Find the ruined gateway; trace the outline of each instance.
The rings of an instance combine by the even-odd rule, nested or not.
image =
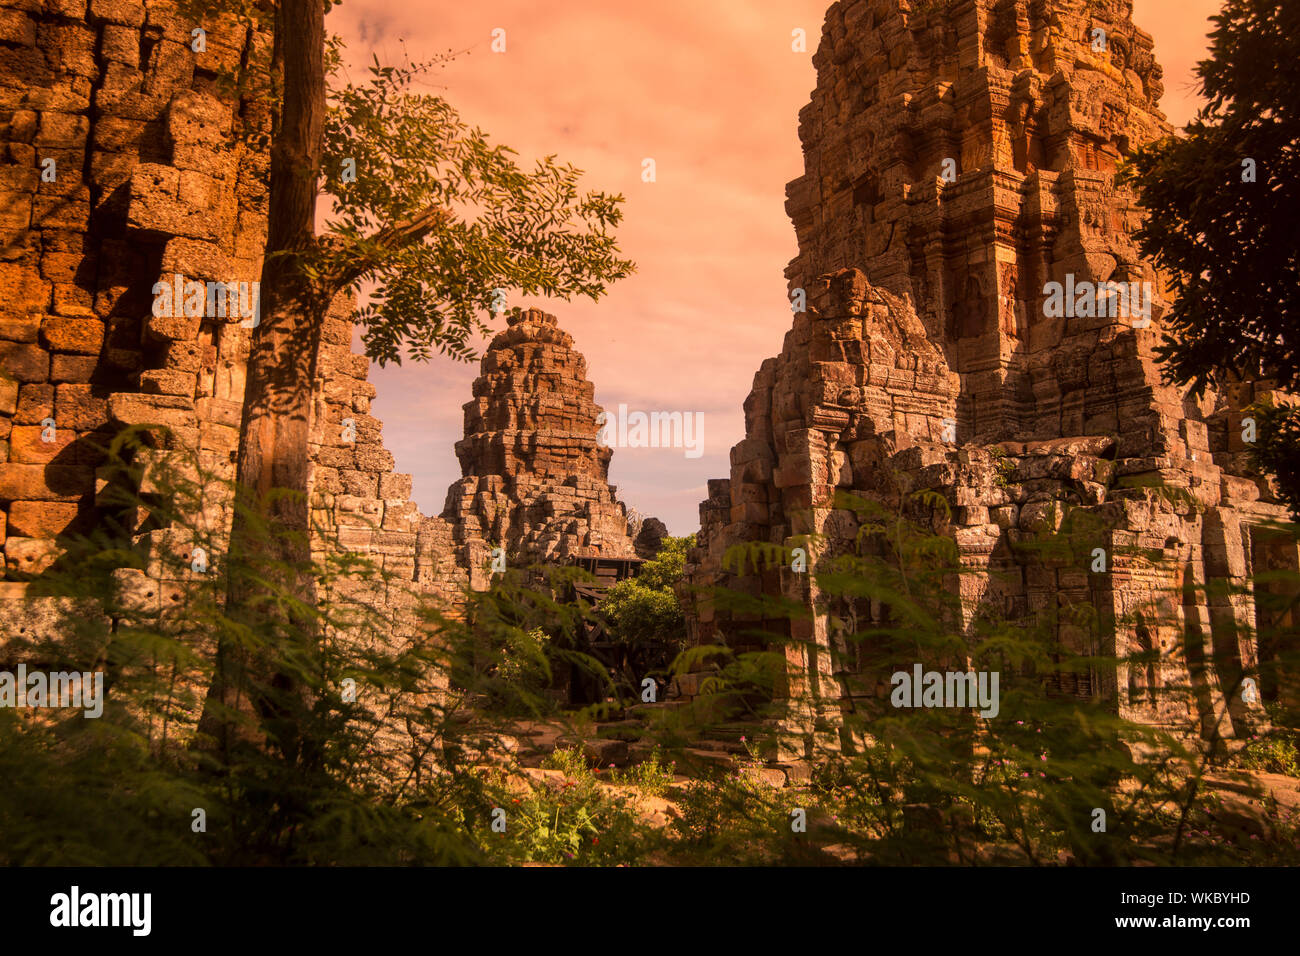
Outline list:
[[[952,534],[967,565],[990,573],[962,579],[968,614],[992,602],[1011,615],[1030,615],[1059,600],[1089,602],[1117,621],[1186,578],[1244,581],[1256,566],[1296,567],[1296,557],[1257,531],[1261,521],[1285,516],[1265,481],[1248,471],[1238,411],[1268,390],[1249,384],[1195,403],[1162,383],[1151,356],[1165,308],[1158,279],[1128,237],[1140,211],[1112,179],[1123,149],[1169,131],[1156,105],[1162,90],[1149,36],[1130,23],[1130,4],[1108,0],[960,0],[947,4],[863,0],[831,6],[816,59],[818,86],[799,120],[807,171],[788,188],[800,252],[786,274],[807,299],[778,357],[763,364],[746,405],[746,438],[732,450],[732,477],[710,483],[691,583],[768,590],[816,603],[809,576],[786,573],[739,581],[721,571],[724,549],[750,540],[784,544],[809,531],[844,541],[853,535],[851,516],[824,504],[837,487],[888,500],[920,487],[940,491],[953,506]],[[259,120],[253,103],[222,98],[216,78],[268,39],[236,27],[211,32],[204,52],[190,49],[190,24],[157,0],[0,0],[0,115],[7,154],[0,181],[0,526],[6,581],[0,584],[0,616],[9,631],[37,636],[55,620],[52,599],[30,597],[27,581],[59,558],[59,538],[101,522],[101,446],[126,425],[169,425],[149,456],[178,464],[189,450],[219,476],[232,473],[250,332],[239,321],[151,314],[151,288],[170,276],[225,283],[257,280],[265,229],[267,157],[240,144],[238,128]],[[354,353],[348,303],[338,302],[325,331],[313,425],[313,495],[319,552],[333,546],[370,555],[399,580],[381,599],[398,608],[422,592],[454,603],[463,585],[483,586],[492,547],[534,560],[633,555],[624,509],[607,480],[610,451],[597,445],[592,387],[570,337],[539,311],[514,314],[486,352],[457,452],[463,470],[440,517],[421,516],[371,414],[367,358]],[[1140,693],[1150,683],[1187,681],[1181,626],[1115,638],[1169,651],[1142,681],[1103,669],[1065,690],[1114,698],[1121,712],[1147,722],[1234,735],[1259,712],[1225,691],[1259,662],[1248,634],[1249,600],[1176,607],[1235,673],[1198,672],[1203,691],[1216,699],[1208,725],[1191,704]],[[1107,519],[1116,562],[1105,576],[1081,567],[1026,566],[1011,546],[1057,520],[1053,504],[1077,505]],[[1151,283],[1150,325],[1137,329],[1132,316],[1046,317],[1043,284],[1065,281]],[[819,701],[815,718],[834,718],[843,688],[829,668],[825,615],[789,635],[789,689]],[[156,576],[193,544],[138,513],[130,540]],[[747,645],[741,626],[702,602],[687,607],[691,639]],[[120,584],[143,600],[167,600],[142,571],[122,571]],[[1126,653],[1063,627],[1059,640],[1080,651]],[[227,511],[216,493],[195,518],[221,534]],[[1130,544],[1157,551],[1166,563],[1142,567],[1119,554]],[[1158,482],[1189,492],[1181,502],[1144,487]]]
[[[739,577],[722,566],[727,548],[756,540],[792,548],[814,534],[809,561],[854,547],[855,513],[833,503],[837,488],[898,509],[911,491],[933,490],[952,507],[935,527],[955,540],[960,557],[961,623],[968,635],[982,610],[1022,621],[1067,605],[1091,605],[1095,627],[1060,622],[1055,639],[1069,653],[1112,658],[1159,651],[1156,662],[1057,675],[1058,692],[1108,700],[1120,716],[1206,737],[1239,735],[1263,716],[1259,696],[1239,692],[1260,661],[1252,630],[1256,610],[1248,595],[1205,597],[1206,579],[1243,585],[1253,570],[1297,568],[1296,544],[1268,535],[1260,524],[1287,516],[1265,479],[1249,470],[1241,410],[1269,390],[1249,383],[1196,401],[1163,383],[1152,353],[1167,306],[1161,281],[1129,238],[1141,214],[1114,176],[1124,150],[1171,132],[1157,106],[1162,87],[1150,36],[1133,25],[1128,1],[962,0],[949,4],[846,0],[830,7],[816,57],[817,86],[799,118],[806,172],[786,188],[800,251],[786,271],[796,315],[780,354],[762,364],[745,405],[746,437],[731,450],[731,477],[710,482],[690,574],[692,585],[787,596],[822,609],[810,621],[757,621],[698,599],[689,618],[695,640],[754,650],[767,642],[755,629],[784,638],[786,694],[804,705],[789,752],[794,757],[858,695],[881,701],[889,696],[888,674],[855,674],[811,576],[785,566]],[[1059,526],[1067,508],[1095,517],[1109,563],[1102,574],[1085,561],[1044,562],[1016,547]],[[1049,282],[1070,288],[1112,282],[1151,291],[1146,308],[1057,310],[1045,300]]]

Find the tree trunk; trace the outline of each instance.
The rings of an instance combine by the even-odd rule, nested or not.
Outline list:
[[[238,503],[233,515],[229,552],[233,568],[268,576],[269,583],[309,608],[315,603],[309,561],[308,443],[313,388],[329,291],[305,274],[306,259],[316,250],[315,219],[326,103],[324,72],[324,13],[322,0],[278,0],[272,62],[273,79],[282,82],[282,106],[273,121],[268,230],[260,289],[260,322],[254,327],[248,362],[236,476]],[[223,636],[200,729],[224,753],[233,741],[232,711],[256,714],[263,727],[290,757],[299,752],[299,715],[282,703],[293,696],[293,677],[268,666],[262,653],[250,650]],[[288,634],[309,642],[315,628],[309,614],[296,614],[282,602],[268,599],[267,588],[246,574],[231,573],[227,589],[227,616],[246,619],[256,634]],[[267,700],[271,685],[290,693],[274,695],[280,704]]]

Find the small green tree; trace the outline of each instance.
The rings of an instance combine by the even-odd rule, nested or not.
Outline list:
[[[490,145],[481,130],[467,127],[441,97],[411,92],[411,84],[425,67],[395,68],[374,63],[368,83],[339,82],[341,43],[327,36],[324,20],[332,0],[279,0],[266,6],[237,0],[185,0],[190,11],[214,18],[233,15],[248,26],[273,32],[268,58],[252,57],[231,84],[246,91],[269,77],[269,86],[250,111],[246,137],[266,133],[270,157],[267,236],[261,280],[261,317],[251,341],[237,461],[238,507],[233,510],[231,549],[265,562],[228,585],[228,603],[257,617],[298,615],[285,632],[310,636],[314,604],[308,523],[309,434],[325,316],[338,295],[353,295],[368,281],[376,285],[358,313],[368,354],[382,362],[429,358],[434,350],[469,359],[468,336],[487,329],[483,315],[505,311],[508,294],[600,297],[606,284],[631,274],[633,263],[619,257],[611,229],[620,221],[622,197],[578,190],[579,170],[546,157],[530,172],[518,167],[509,148]],[[272,737],[280,748],[296,750],[304,703],[296,703],[292,675],[267,675],[266,666],[236,640],[220,646],[205,722],[205,739],[228,748],[234,707],[278,715]],[[258,684],[286,691],[272,702],[248,690]],[[329,202],[328,226],[319,234],[316,207],[322,198]],[[292,601],[271,600],[275,584],[285,584]]]
[[[684,633],[685,619],[674,589],[683,579],[686,553],[694,544],[694,535],[683,537],[666,537],[658,556],[643,563],[637,576],[615,583],[600,601],[599,610],[609,623],[611,634],[618,640],[629,643],[648,642],[679,643]]]

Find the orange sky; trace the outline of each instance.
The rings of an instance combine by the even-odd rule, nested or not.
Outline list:
[[[554,313],[586,357],[598,404],[608,408],[704,412],[703,457],[687,458],[681,449],[615,449],[610,476],[625,503],[664,520],[674,535],[695,532],[707,479],[729,475],[728,449],[743,436],[742,404],[762,360],[777,353],[791,320],[783,271],[797,247],[784,207],[784,185],[803,171],[796,117],[816,81],[811,61],[828,3],[823,0],[765,0],[760,4],[661,0],[648,4],[583,1],[478,0],[466,4],[348,0],[329,16],[329,27],[347,40],[350,62],[360,67],[374,51],[385,62],[425,59],[450,49],[470,49],[436,74],[429,89],[450,101],[464,120],[518,151],[526,169],[535,157],[552,153],[584,170],[586,187],[625,195],[625,219],[618,233],[623,254],[638,263],[637,274],[613,286],[601,302],[528,300],[508,304],[537,305]],[[447,486],[461,475],[453,452],[478,366],[439,359],[370,371],[379,394],[372,407],[400,471],[414,474],[414,498],[426,515],[441,512]],[[1161,107],[1176,126],[1190,118],[1196,107],[1192,69],[1206,51],[1207,18],[1219,9],[1219,0],[1135,0],[1134,20],[1153,35],[1167,90]],[[809,53],[791,52],[791,32],[806,30]],[[492,30],[506,29],[506,53],[490,52]],[[656,160],[657,182],[640,182],[644,157]]]

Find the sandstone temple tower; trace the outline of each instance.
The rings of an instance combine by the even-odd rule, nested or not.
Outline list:
[[[1297,568],[1296,545],[1268,532],[1266,522],[1287,517],[1265,478],[1249,470],[1241,409],[1269,391],[1265,382],[1196,400],[1163,382],[1153,352],[1168,304],[1160,276],[1139,255],[1130,235],[1142,213],[1114,175],[1126,150],[1171,131],[1157,105],[1163,87],[1150,36],[1132,24],[1129,0],[842,0],[830,6],[816,57],[817,85],[799,120],[806,170],[786,191],[800,250],[786,271],[796,314],[780,355],[763,363],[745,405],[746,438],[732,449],[730,478],[710,482],[691,581],[786,595],[818,608],[821,597],[809,573],[739,579],[721,568],[727,546],[754,541],[786,545],[814,533],[824,554],[854,546],[855,514],[831,504],[837,488],[895,506],[919,488],[940,492],[953,510],[948,526],[965,568],[960,594],[966,628],[982,608],[1025,619],[1067,602],[1092,606],[1103,628],[1060,627],[1056,639],[1072,653],[1114,658],[1158,650],[1158,660],[1140,669],[1120,665],[1060,676],[1060,692],[1109,700],[1120,715],[1209,737],[1239,735],[1262,711],[1238,691],[1261,662],[1252,629],[1278,623],[1258,619],[1249,596],[1204,597],[1208,579],[1243,585],[1255,568]],[[785,643],[789,688],[830,718],[857,693],[836,671],[834,638],[823,612],[809,620],[764,625]],[[1029,560],[1018,546],[1059,526],[1064,509],[1083,510],[1106,528],[1107,571]],[[1047,298],[1051,283],[1081,289],[1121,283],[1150,297],[1124,307],[1054,309]],[[745,624],[699,602],[695,639],[751,647]],[[1135,614],[1153,605],[1167,612],[1147,627]],[[1154,693],[1179,684],[1185,694]]]
[[[464,477],[450,487],[442,517],[454,524],[456,543],[463,548],[471,575],[479,568],[482,548],[496,546],[525,561],[553,562],[576,557],[635,557],[625,509],[607,480],[612,449],[597,442],[599,406],[594,404],[594,387],[586,378],[586,361],[552,315],[532,309],[507,317],[508,328],[494,337],[481,362],[481,374],[473,385],[474,399],[465,405],[465,438],[455,446]]]

